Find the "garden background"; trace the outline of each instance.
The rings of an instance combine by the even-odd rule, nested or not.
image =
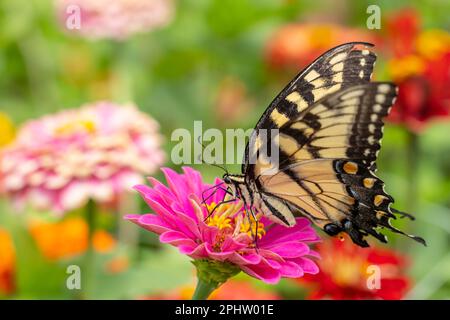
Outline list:
[[[389,244],[375,244],[374,253],[381,252],[392,259],[390,269],[395,275],[390,287],[373,293],[365,287],[363,261],[338,246],[328,253],[336,256],[333,268],[321,271],[326,275],[313,279],[284,279],[275,285],[269,285],[241,273],[216,293],[215,298],[293,299],[316,298],[379,298],[450,299],[450,123],[450,35],[450,3],[446,1],[373,1],[205,0],[151,1],[136,11],[138,0],[111,1],[120,9],[104,19],[101,8],[82,16],[80,30],[67,29],[65,10],[69,4],[85,5],[85,1],[1,0],[0,7],[0,143],[6,151],[20,134],[22,125],[33,119],[101,101],[108,105],[134,103],[142,114],[118,116],[137,125],[145,112],[160,125],[148,118],[148,125],[155,126],[147,137],[166,158],[144,158],[138,173],[165,181],[159,167],[166,166],[180,172],[181,167],[170,162],[174,142],[170,136],[177,127],[192,130],[195,119],[203,121],[203,128],[251,128],[274,97],[295,74],[320,54],[341,43],[361,40],[375,43],[378,57],[373,79],[393,81],[400,85],[400,97],[385,127],[377,174],[386,182],[386,189],[396,200],[396,208],[413,213],[417,221],[400,219],[396,225],[427,240],[428,247],[424,247],[407,238],[388,233]],[[161,244],[157,236],[123,220],[123,214],[151,212],[136,192],[115,182],[120,194],[104,203],[100,201],[89,202],[96,212],[94,223],[86,220],[86,203],[74,204],[56,214],[21,198],[8,187],[12,182],[6,178],[13,171],[25,170],[25,163],[19,162],[2,171],[5,177],[0,202],[0,296],[9,299],[75,299],[79,298],[124,299],[190,298],[195,287],[195,270],[188,258],[169,245]],[[67,289],[67,266],[84,265],[87,255],[91,257],[89,288],[80,291]],[[372,3],[380,7],[381,29],[367,29],[368,8]],[[192,165],[210,183],[224,173],[214,166]],[[40,144],[39,131],[26,137],[29,144]],[[231,172],[239,173],[240,165],[228,166]],[[81,124],[77,123],[60,129],[70,131]],[[88,232],[89,225],[95,225],[96,233]],[[98,0],[98,7],[107,6],[106,2]],[[90,234],[95,244],[89,249]],[[328,242],[324,233],[318,234]]]

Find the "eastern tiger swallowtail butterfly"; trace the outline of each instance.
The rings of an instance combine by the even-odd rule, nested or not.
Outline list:
[[[261,117],[246,148],[241,175],[224,174],[223,180],[234,195],[242,200],[247,208],[255,208],[274,221],[286,226],[294,226],[296,216],[305,216],[331,236],[346,232],[356,244],[363,247],[369,246],[365,238],[369,234],[386,244],[387,238],[377,229],[386,228],[394,232],[403,234],[425,245],[425,240],[417,236],[407,234],[391,225],[391,219],[395,219],[396,215],[408,215],[389,207],[394,199],[385,192],[383,181],[375,175],[377,157],[383,132],[383,117],[387,116],[397,94],[397,86],[387,82],[370,82],[376,55],[371,51],[372,43],[354,42],[341,45],[326,52],[296,76],[276,97]],[[279,160],[275,166],[265,161],[276,148]],[[267,134],[261,139],[263,130],[275,129],[277,134],[274,138]],[[263,148],[265,142],[269,147]]]

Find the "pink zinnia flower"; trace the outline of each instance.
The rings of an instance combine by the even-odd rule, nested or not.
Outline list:
[[[144,32],[159,27],[166,25],[172,20],[173,14],[173,4],[171,0],[65,0],[57,0],[57,10],[63,27],[67,28],[66,24],[76,12],[72,12],[70,8],[79,8],[80,20],[80,24],[79,28],[67,29],[67,31],[76,32],[85,37],[94,39],[99,38],[109,38],[122,40],[136,33]]]
[[[21,207],[27,202],[39,209],[50,209],[59,213],[82,207],[90,198],[104,204],[117,200],[117,196],[137,183],[143,182],[142,175],[152,173],[163,163],[164,155],[160,147],[160,138],[156,121],[140,111],[133,105],[120,106],[109,102],[100,102],[69,110],[28,122],[20,129],[14,142],[0,152],[0,175],[3,179],[3,191]]]
[[[243,209],[240,200],[224,204],[217,208],[211,216],[207,218],[209,212],[225,198],[225,191],[218,189],[209,189],[212,185],[205,184],[202,180],[200,173],[190,168],[184,168],[184,174],[179,174],[167,168],[163,170],[169,187],[150,177],[151,187],[142,184],[136,187],[155,214],[129,215],[125,218],[144,228],[160,235],[160,241],[178,247],[180,252],[187,255],[196,261],[205,259],[212,262],[227,263],[241,270],[254,277],[269,283],[277,283],[282,277],[295,278],[300,277],[307,273],[314,274],[318,272],[318,268],[311,258],[318,255],[310,249],[309,244],[320,240],[306,218],[297,218],[297,224],[291,228],[287,228],[272,222],[259,214],[257,215],[258,223],[247,215]],[[202,196],[210,198],[202,205]],[[258,238],[255,248],[255,232]],[[220,184],[220,180],[216,179],[215,183]]]

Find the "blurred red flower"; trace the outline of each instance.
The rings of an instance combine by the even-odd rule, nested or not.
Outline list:
[[[297,69],[304,67],[324,52],[336,46],[347,42],[358,41],[364,41],[372,43],[378,43],[377,39],[371,34],[355,28],[347,28],[339,25],[329,24],[289,24],[277,30],[268,43],[266,53],[266,57],[269,65],[276,68],[283,67],[292,67]]]
[[[388,53],[391,57],[387,67],[392,78],[399,86],[398,100],[394,106],[388,120],[406,125],[411,131],[418,132],[431,120],[450,116],[450,34],[442,30],[420,30],[420,19],[417,13],[410,8],[396,13],[387,19],[387,32],[385,42]]]
[[[308,299],[333,299],[337,300],[350,299],[376,299],[397,300],[403,298],[409,287],[409,278],[403,273],[406,263],[406,258],[391,250],[373,247],[369,248],[362,248],[354,246],[349,239],[344,238],[344,241],[334,238],[318,244],[317,248],[322,258],[319,262],[320,272],[316,275],[307,275],[302,279],[295,279],[298,283],[302,284],[311,289]],[[380,280],[378,286],[372,281],[376,275],[375,269],[379,270]]]

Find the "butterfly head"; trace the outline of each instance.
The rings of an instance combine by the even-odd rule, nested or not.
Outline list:
[[[231,174],[225,173],[222,178],[225,184],[229,185],[232,184],[232,181],[230,177],[230,175]]]
[[[223,180],[226,184],[230,186],[233,185],[245,184],[245,179],[243,175],[234,175],[227,173],[226,172],[223,176]]]
[[[246,186],[245,177],[242,175],[235,175],[227,173],[226,172],[223,176],[223,181],[231,191],[232,192],[234,196],[239,197],[246,192],[243,191],[247,190]]]

